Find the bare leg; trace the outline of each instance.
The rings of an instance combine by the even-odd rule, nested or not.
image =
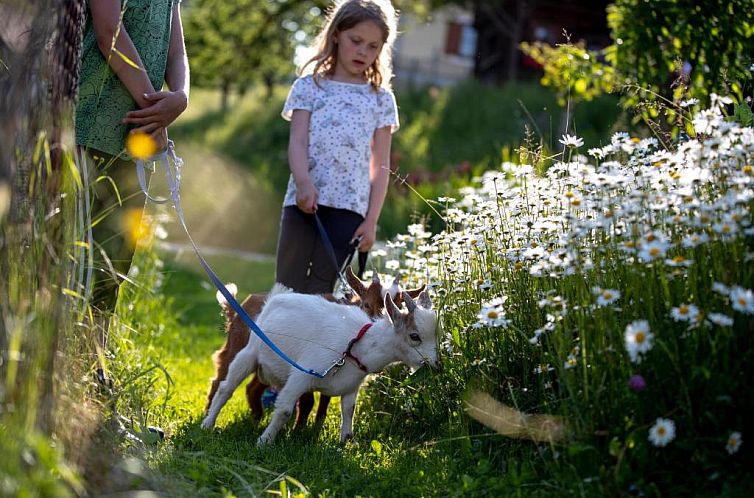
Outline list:
[[[275,407],[270,423],[266,429],[257,441],[257,447],[272,443],[280,430],[292,415],[296,402],[300,396],[311,388],[311,382],[306,378],[306,374],[292,374],[277,396]]]
[[[248,348],[245,348],[239,352],[230,364],[228,374],[225,380],[221,382],[217,391],[213,399],[207,414],[201,425],[202,429],[208,429],[214,427],[218,414],[240,383],[252,372],[256,370],[256,352]]]
[[[340,438],[341,443],[343,443],[347,440],[353,438],[353,418],[358,392],[358,390],[351,393],[341,396],[341,412],[342,420]]]

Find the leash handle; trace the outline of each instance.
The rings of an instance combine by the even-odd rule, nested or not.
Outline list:
[[[320,236],[334,266],[341,281],[346,288],[350,288],[350,286],[345,278],[337,261],[337,257],[334,248],[325,228],[316,210],[313,214]]]
[[[303,372],[318,378],[323,378],[326,373],[322,374],[312,369],[308,369],[298,364],[277,347],[274,343],[258,326],[229,291],[209,265],[201,254],[197,245],[190,234],[182,211],[180,199],[180,170],[183,164],[182,159],[175,154],[173,141],[169,141],[167,150],[153,158],[152,161],[161,163],[165,171],[166,179],[172,200],[179,220],[198,258],[201,265],[216,287],[225,298],[227,303],[232,307],[250,329],[274,352],[290,365]],[[156,200],[147,193],[144,175],[145,161],[137,160],[136,162],[140,185],[146,196],[153,201],[161,203],[167,202],[167,199],[161,199]]]

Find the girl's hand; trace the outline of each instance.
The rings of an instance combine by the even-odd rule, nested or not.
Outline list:
[[[318,191],[310,180],[307,180],[296,184],[296,203],[299,209],[306,213],[311,214],[315,212],[316,210],[318,199]]]
[[[354,233],[352,241],[360,237],[361,239],[358,248],[359,252],[368,252],[376,241],[376,222],[369,219],[365,219]]]
[[[140,125],[134,131],[144,132],[150,134],[161,128],[167,128],[187,107],[188,103],[188,99],[184,91],[179,91],[173,92],[169,91],[162,91],[153,93],[146,94],[145,99],[152,104],[140,110],[132,111],[127,113],[123,123],[129,124]]]

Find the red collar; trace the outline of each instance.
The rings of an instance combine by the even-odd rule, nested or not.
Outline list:
[[[352,339],[349,343],[347,348],[345,352],[343,353],[344,357],[351,359],[356,365],[359,368],[363,371],[369,373],[367,367],[355,356],[351,352],[352,347],[362,338],[373,324],[371,323],[367,323],[361,328],[356,337]]]

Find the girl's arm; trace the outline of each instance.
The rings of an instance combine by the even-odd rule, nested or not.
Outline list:
[[[392,137],[391,126],[376,129],[372,143],[372,155],[370,165],[370,181],[371,189],[368,209],[365,219],[355,232],[354,237],[362,237],[358,250],[364,252],[369,251],[376,239],[376,226],[385,198],[388,186],[390,170],[390,153]]]
[[[124,123],[140,125],[135,131],[151,133],[161,128],[166,128],[187,108],[189,92],[189,67],[185,47],[179,4],[177,2],[173,8],[172,20],[165,80],[170,91],[149,92],[145,97],[149,103],[148,107],[127,113]]]
[[[107,60],[113,71],[123,83],[140,108],[148,106],[152,103],[146,99],[145,94],[154,93],[154,89],[146,73],[139,55],[131,39],[124,26],[120,23],[121,11],[121,2],[117,0],[99,0],[90,3],[93,24],[99,49]],[[139,67],[137,69],[123,59],[119,54],[112,50],[116,33],[118,36],[113,47],[130,61]]]
[[[310,111],[298,109],[292,111],[288,153],[289,165],[296,187],[296,198],[297,206],[303,211],[311,214],[317,209],[318,193],[311,180],[308,168],[308,143],[310,116]]]

